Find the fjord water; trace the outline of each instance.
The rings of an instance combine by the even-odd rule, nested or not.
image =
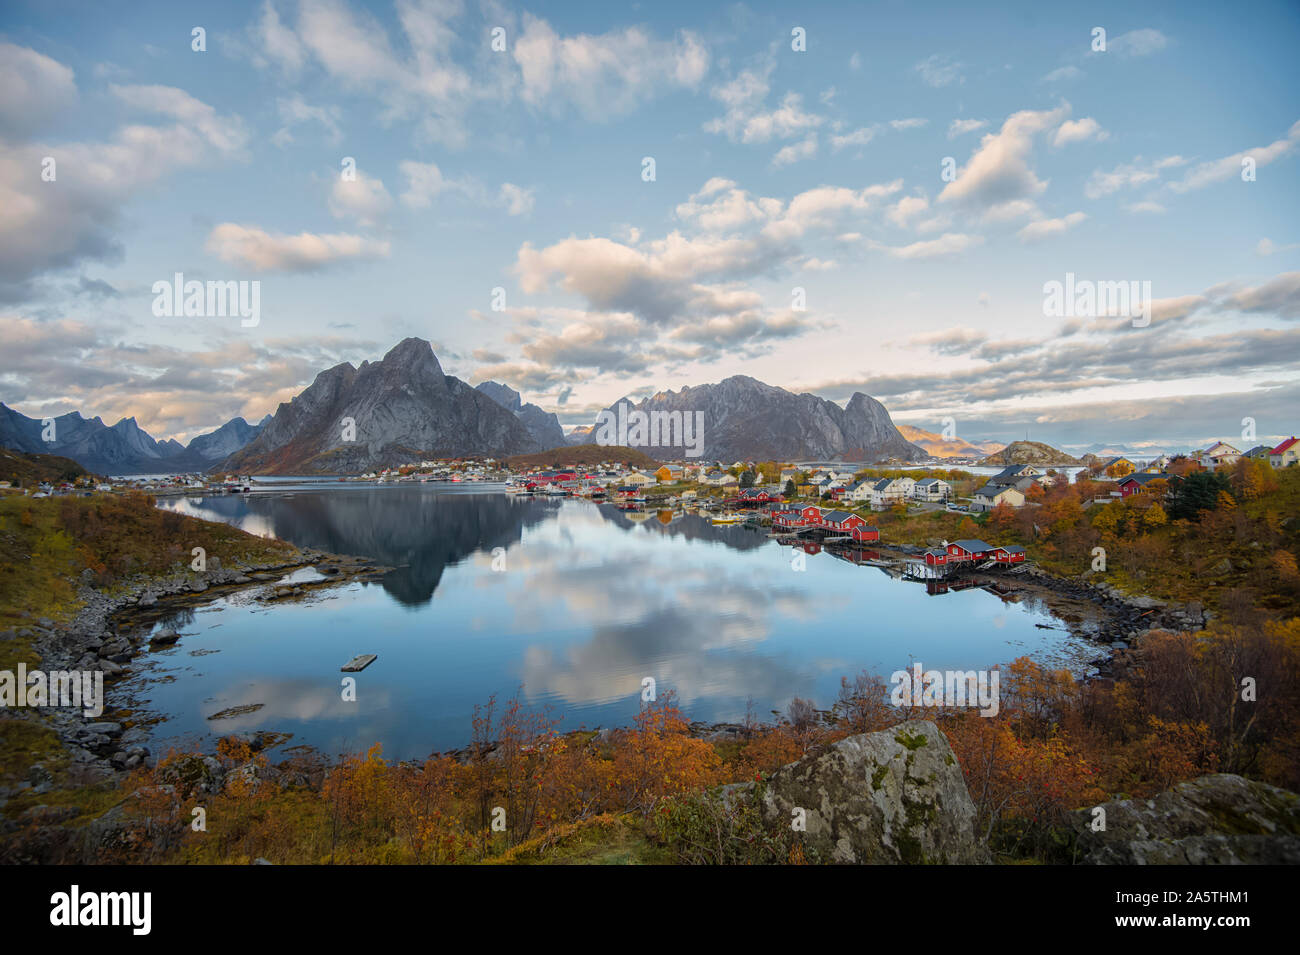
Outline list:
[[[756,530],[711,524],[705,516],[633,514],[581,500],[530,498],[442,485],[324,486],[318,484],[249,495],[163,499],[158,505],[334,553],[363,555],[393,569],[378,583],[352,583],[320,591],[308,601],[261,603],[249,589],[159,622],[184,634],[176,646],[151,654],[127,688],[144,712],[165,718],[154,730],[155,751],[180,742],[211,743],[211,733],[275,730],[328,753],[362,750],[378,741],[389,758],[416,758],[469,743],[473,707],[495,694],[500,704],[521,687],[525,707],[564,717],[560,729],[628,725],[638,709],[643,677],[653,677],[660,695],[672,689],[689,719],[739,722],[750,699],[760,719],[799,696],[829,708],[841,681],[866,669],[884,677],[919,660],[928,669],[981,669],[1026,654],[1043,661],[1075,666],[1088,655],[1085,641],[1035,624],[1060,625],[1036,599],[1010,602],[980,588],[930,597],[925,587],[823,553],[806,556],[806,570],[792,569],[792,552]],[[377,661],[357,675],[357,702],[342,700],[340,665],[360,653],[376,653]],[[241,707],[258,707],[232,717],[208,720],[214,713]]]

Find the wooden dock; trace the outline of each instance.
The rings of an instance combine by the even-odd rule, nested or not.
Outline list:
[[[341,672],[359,672],[363,670],[377,659],[377,654],[362,654],[355,656],[340,668]]]

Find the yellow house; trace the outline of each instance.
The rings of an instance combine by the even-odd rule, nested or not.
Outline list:
[[[670,483],[682,480],[684,476],[683,468],[679,466],[668,465],[664,465],[654,473],[660,483]]]
[[[1132,461],[1124,457],[1114,457],[1103,463],[1102,468],[1104,474],[1108,476],[1117,478],[1126,476],[1133,473],[1137,469]]]

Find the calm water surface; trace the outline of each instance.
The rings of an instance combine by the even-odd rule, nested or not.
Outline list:
[[[288,489],[242,496],[163,499],[160,506],[332,552],[358,554],[395,568],[379,583],[355,583],[322,591],[306,603],[259,604],[252,589],[159,622],[184,634],[177,646],[147,656],[148,664],[127,686],[146,711],[166,718],[153,733],[157,752],[174,742],[212,742],[209,734],[271,729],[331,753],[357,750],[379,740],[389,758],[415,758],[468,743],[473,705],[519,690],[530,709],[550,707],[565,729],[628,724],[637,712],[642,678],[654,677],[660,694],[673,689],[683,710],[695,720],[739,721],[751,698],[760,717],[800,696],[829,707],[841,679],[866,669],[885,676],[918,660],[928,668],[983,668],[1024,655],[1081,668],[1089,646],[1066,632],[1034,627],[1059,624],[1037,600],[1008,601],[980,589],[929,597],[924,587],[823,553],[806,556],[806,571],[792,570],[791,551],[759,532],[687,515],[668,522],[578,500],[536,499],[434,484],[367,487],[289,484]],[[339,666],[358,653],[377,653],[379,659],[357,677],[358,701],[341,700]],[[259,705],[245,715],[210,721],[219,710]]]

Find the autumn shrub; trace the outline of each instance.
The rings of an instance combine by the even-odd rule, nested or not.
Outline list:
[[[760,779],[750,791],[741,793],[715,788],[667,799],[660,803],[654,817],[659,836],[680,863],[698,865],[763,865],[819,862],[816,851],[804,846],[801,834],[784,822],[764,823],[759,807],[763,794],[763,785]]]

